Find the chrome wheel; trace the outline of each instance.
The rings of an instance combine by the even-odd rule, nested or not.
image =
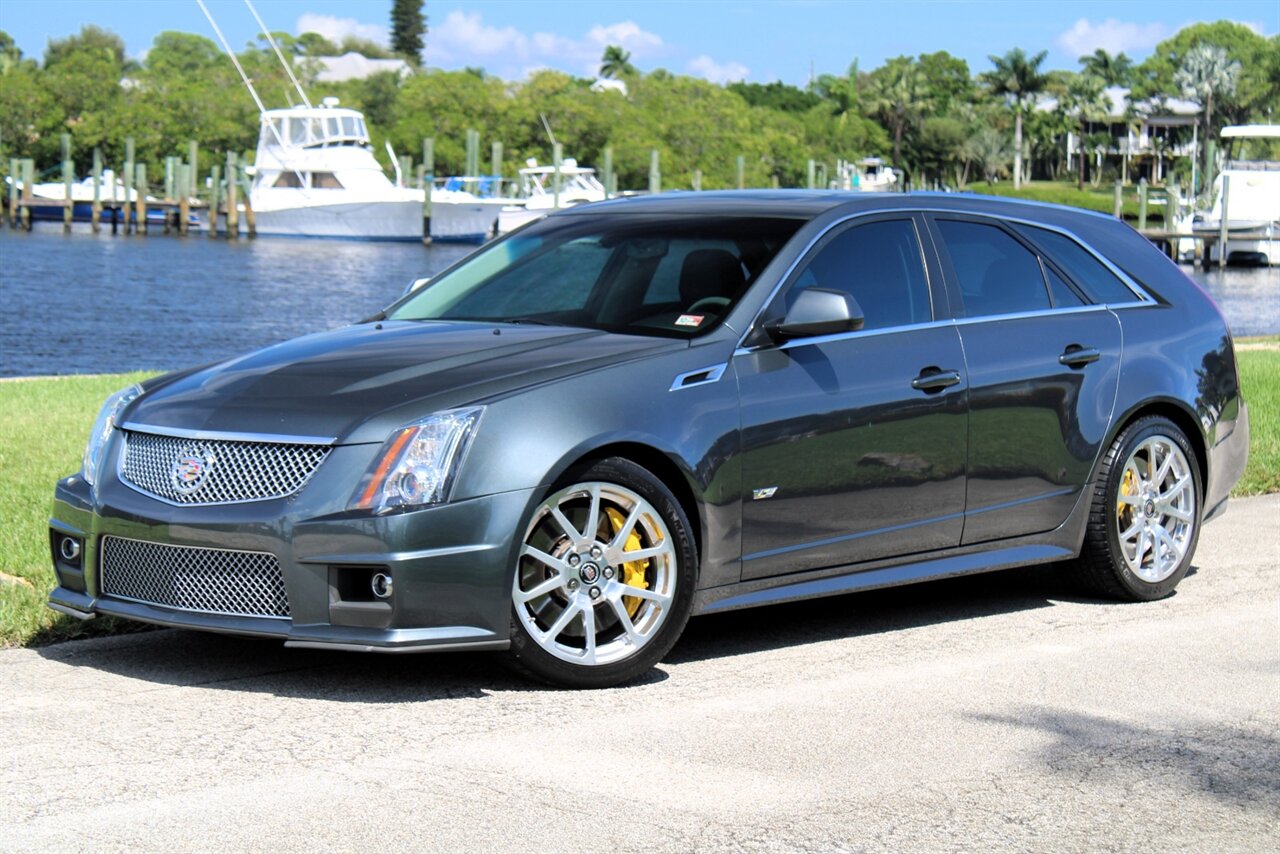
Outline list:
[[[1154,584],[1169,578],[1179,567],[1193,539],[1196,517],[1196,486],[1193,472],[1186,456],[1174,440],[1164,435],[1154,435],[1145,439],[1136,446],[1125,462],[1116,497],[1116,529],[1123,558],[1132,572],[1143,581]]]
[[[679,568],[677,547],[666,522],[652,504],[631,489],[607,482],[583,482],[554,493],[537,508],[523,541],[511,591],[516,617],[530,637],[542,650],[563,661],[591,667],[627,660],[647,645],[658,633],[672,611]]]

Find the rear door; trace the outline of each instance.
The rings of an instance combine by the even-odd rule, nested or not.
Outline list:
[[[743,578],[758,578],[955,546],[960,542],[964,504],[967,387],[958,331],[945,317],[945,297],[935,259],[922,250],[923,217],[903,213],[876,219],[860,218],[832,229],[803,260],[763,316],[781,316],[789,300],[806,287],[847,290],[859,302],[867,319],[861,331],[758,345],[737,353],[733,361],[741,397],[743,497]]]
[[[995,219],[936,213],[927,217],[936,239],[964,351],[969,384],[968,480],[963,543],[968,544],[1047,531],[1062,524],[1085,488],[1114,411],[1121,351],[1121,329],[1117,318],[1104,305],[1094,304],[1075,280],[1011,227]]]

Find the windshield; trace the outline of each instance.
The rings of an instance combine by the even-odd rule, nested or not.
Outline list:
[[[393,320],[446,320],[539,323],[595,328],[641,335],[693,337],[717,325],[801,224],[800,220],[751,217],[620,215],[551,217],[481,251],[432,282],[388,314]]]

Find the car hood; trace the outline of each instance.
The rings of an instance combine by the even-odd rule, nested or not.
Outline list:
[[[451,322],[388,321],[358,325],[295,339],[189,373],[146,392],[125,414],[125,423],[164,429],[337,438],[340,443],[381,442],[396,427],[432,412],[486,399],[655,351],[663,352],[688,347],[684,341],[630,336],[575,328]]]

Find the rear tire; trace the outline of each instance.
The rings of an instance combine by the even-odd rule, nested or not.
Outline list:
[[[683,630],[690,613],[696,579],[697,555],[690,524],[677,499],[660,480],[643,468],[623,458],[607,458],[574,473],[538,505],[524,533],[512,585],[511,661],[523,672],[550,683],[571,688],[603,688],[628,682],[647,672],[671,649]]]
[[[1160,416],[1145,416],[1131,424],[1117,437],[1106,454],[1094,482],[1089,521],[1080,557],[1075,564],[1075,574],[1086,590],[1106,597],[1131,601],[1151,601],[1169,596],[1191,566],[1201,523],[1203,489],[1197,459],[1187,437],[1176,424]]]

